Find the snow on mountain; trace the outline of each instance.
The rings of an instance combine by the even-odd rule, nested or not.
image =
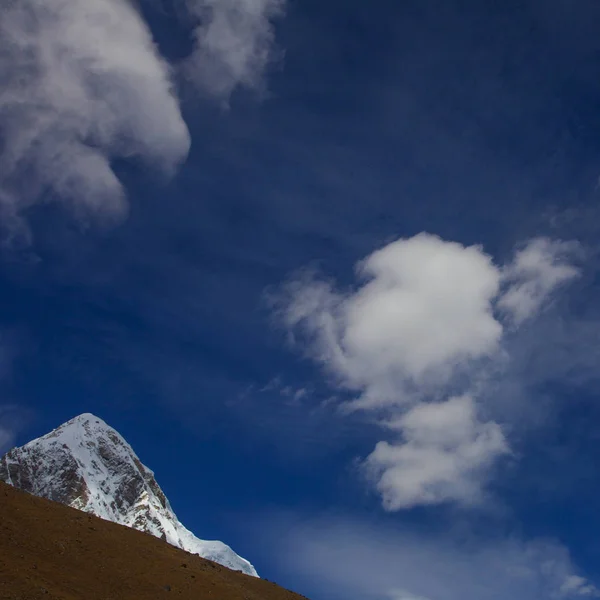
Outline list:
[[[14,448],[0,459],[0,480],[38,496],[54,500],[113,522],[128,526],[161,538],[174,546],[253,576],[258,576],[253,566],[222,542],[201,540],[182,525],[155,479],[153,472],[143,465],[131,447],[122,436],[98,417],[86,413],[74,418],[51,432],[19,448]]]

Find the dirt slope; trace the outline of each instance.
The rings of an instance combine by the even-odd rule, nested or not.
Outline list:
[[[300,600],[304,598],[265,580],[260,580],[226,568],[178,549],[150,535],[108,522],[60,504],[32,496],[0,482],[0,599],[26,600]]]

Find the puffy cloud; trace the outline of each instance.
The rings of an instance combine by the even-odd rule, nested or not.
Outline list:
[[[357,271],[363,283],[354,293],[338,294],[326,282],[306,281],[290,286],[285,316],[288,327],[301,326],[314,337],[320,360],[348,386],[363,391],[362,404],[396,403],[415,386],[421,388],[448,382],[456,369],[472,360],[492,355],[497,351],[503,328],[493,315],[492,302],[498,293],[500,282],[500,271],[479,247],[466,248],[459,244],[442,240],[436,236],[421,234],[413,238],[399,240],[375,252],[358,265]]]
[[[0,171],[0,212],[10,236],[27,238],[28,232],[19,216],[23,210],[38,200],[61,200],[79,214],[95,213],[108,218],[121,218],[127,208],[125,191],[113,168],[114,160],[135,158],[171,174],[188,153],[190,140],[173,86],[171,68],[158,52],[147,25],[131,0],[59,0],[49,3],[38,0],[25,0],[5,6],[0,24],[0,132],[1,148]],[[193,20],[195,44],[184,70],[195,86],[226,102],[237,85],[260,90],[265,69],[274,57],[275,47],[272,19],[282,13],[285,0],[186,0],[187,9]]]
[[[283,12],[285,0],[187,0],[186,4],[190,13],[197,22],[194,34],[195,45],[191,56],[186,60],[185,71],[188,77],[197,88],[226,102],[233,91],[237,86],[260,90],[263,83],[263,75],[266,67],[275,57],[275,42],[272,20]]]
[[[308,343],[308,352],[333,376],[337,384],[355,395],[346,408],[375,411],[386,430],[395,432],[393,441],[382,440],[364,463],[389,510],[452,501],[470,505],[484,497],[483,487],[496,459],[510,452],[500,424],[483,418],[482,404],[488,373],[500,371],[507,355],[502,341],[508,325],[515,327],[539,311],[557,286],[579,274],[566,260],[575,246],[540,238],[532,240],[517,252],[509,266],[498,265],[478,246],[468,247],[424,233],[409,239],[400,239],[371,254],[357,266],[359,286],[345,293],[337,291],[332,283],[310,276],[288,284],[279,306],[286,327]]]
[[[494,350],[502,330],[491,314],[490,301],[497,292],[498,282],[497,271],[490,259],[477,247],[466,248],[456,243],[446,242],[435,236],[422,234],[410,239],[397,241],[372,254],[360,266],[360,275],[369,281],[350,301],[347,308],[348,324],[344,337],[344,343],[352,353],[376,354],[376,363],[382,360],[384,369],[396,362],[411,378],[420,379],[430,370],[456,358],[469,358],[484,355]]]
[[[22,0],[4,5],[0,25],[0,138],[2,142],[0,165],[0,186],[3,212],[12,216],[47,192],[71,205],[78,213],[90,211],[110,216],[119,216],[126,208],[124,189],[112,167],[112,160],[133,157],[159,166],[169,173],[187,155],[190,141],[171,82],[169,66],[158,54],[148,28],[132,4],[126,0]]]
[[[481,499],[481,481],[485,479],[486,471],[498,456],[508,452],[507,443],[499,425],[493,422],[483,423],[478,420],[473,399],[468,396],[451,398],[441,403],[419,404],[404,414],[394,426],[401,432],[401,438],[393,444],[381,440],[366,461],[366,465],[376,479],[376,486],[382,497],[384,507],[388,510],[397,510],[421,504],[436,504],[446,501],[456,501],[465,504],[478,503]]]

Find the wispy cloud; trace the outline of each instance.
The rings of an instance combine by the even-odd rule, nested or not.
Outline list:
[[[579,275],[578,269],[569,262],[579,246],[542,238],[533,239],[518,250],[510,264],[498,265],[478,246],[467,247],[425,233],[409,239],[400,239],[371,254],[357,266],[359,286],[346,292],[337,291],[333,284],[311,275],[289,283],[279,301],[280,316],[288,329],[307,345],[309,354],[332,376],[336,385],[353,395],[344,408],[375,414],[391,441],[383,439],[364,463],[389,511],[450,501],[467,505],[483,500],[485,484],[495,460],[511,451],[502,426],[485,416],[486,385],[493,373],[496,378],[509,358],[504,336],[536,315],[545,306],[559,285]]]
[[[0,184],[2,207],[6,213],[14,215],[41,197],[59,199],[79,213],[91,212],[110,217],[121,216],[126,209],[124,189],[112,167],[112,161],[121,158],[138,158],[170,173],[187,154],[190,140],[171,81],[170,68],[157,52],[149,30],[132,3],[122,0],[61,0],[49,3],[41,0],[25,0],[7,4],[3,9],[0,25],[0,136],[2,143],[0,166]]]
[[[303,581],[307,592],[321,593],[328,598],[350,600],[503,600],[573,600],[579,598],[594,598],[600,595],[595,585],[579,573],[566,548],[557,541],[547,539],[525,540],[519,537],[485,538],[461,535],[460,542],[447,533],[419,533],[408,528],[398,528],[346,518],[330,517],[311,519],[295,519],[285,515],[282,522],[275,520],[272,531],[265,527],[267,537],[276,536],[279,551],[275,560],[286,574]]]
[[[226,103],[234,89],[239,86],[261,91],[263,86],[265,69],[278,55],[275,40],[273,20],[283,13],[285,0],[186,0],[188,10],[197,23],[194,33],[194,50],[185,63],[185,73],[197,89],[216,97]]]
[[[572,596],[591,597],[596,597],[600,596],[599,590],[596,587],[583,577],[576,575],[571,575],[566,578],[559,591],[559,595],[566,597]]]
[[[558,286],[578,276],[579,272],[570,262],[574,254],[578,254],[582,251],[575,243],[558,242],[545,238],[539,238],[532,241],[517,252],[513,262],[504,269],[503,278],[508,283],[508,288],[498,302],[499,308],[511,316],[515,323],[519,325],[537,313],[551,292]]]
[[[0,455],[1,455],[12,446],[15,436],[14,432],[9,428],[3,425],[0,425]]]

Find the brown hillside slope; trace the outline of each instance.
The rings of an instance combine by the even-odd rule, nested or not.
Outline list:
[[[304,598],[272,583],[239,573],[178,549],[150,535],[109,522],[54,502],[32,496],[0,482],[0,599],[21,600],[297,600]]]

